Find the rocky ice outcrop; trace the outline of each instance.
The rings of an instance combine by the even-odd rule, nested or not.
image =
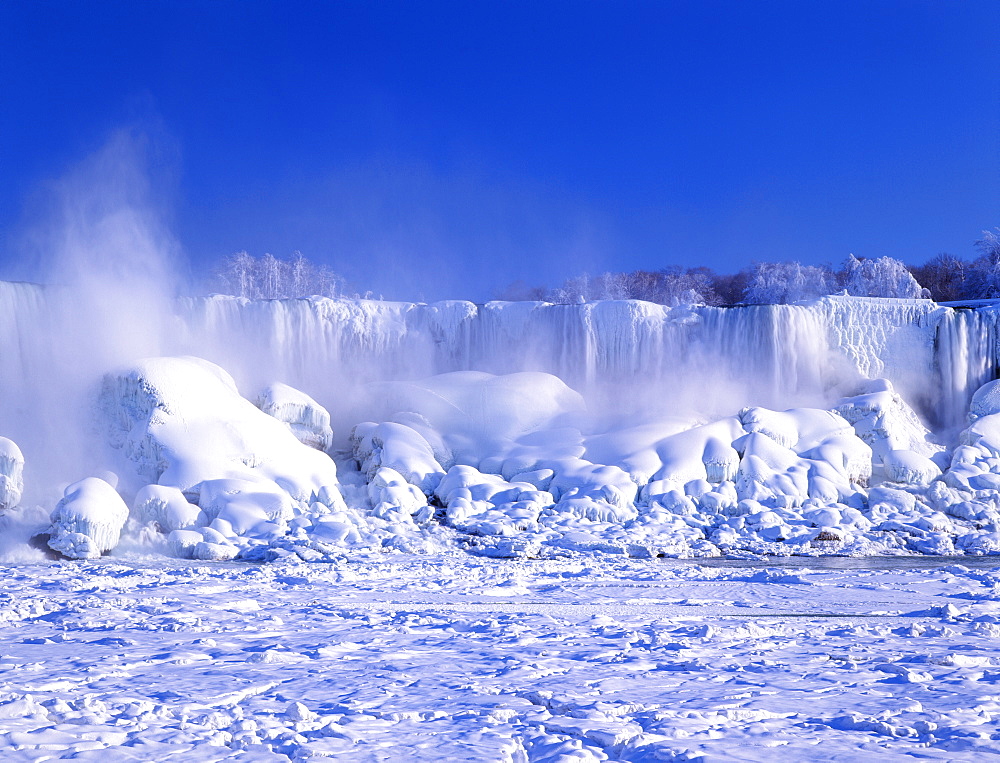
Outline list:
[[[104,480],[94,477],[88,477],[67,487],[51,516],[49,547],[68,558],[96,558],[113,549],[118,543],[122,529],[129,515],[128,507],[112,486]]]
[[[4,511],[17,506],[20,502],[23,491],[23,476],[24,458],[18,446],[8,438],[0,437],[0,511]]]
[[[877,460],[882,461],[890,451],[910,451],[929,458],[943,451],[944,447],[934,442],[930,432],[917,414],[895,390],[892,384],[886,379],[873,379],[860,384],[856,395],[842,399],[835,408],[836,412],[849,422],[860,437],[870,446]]]

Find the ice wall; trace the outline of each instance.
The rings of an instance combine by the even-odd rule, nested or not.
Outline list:
[[[333,412],[356,381],[417,378],[455,370],[478,370],[501,374],[525,370],[544,371],[626,413],[651,408],[724,414],[749,403],[774,407],[823,403],[850,391],[857,379],[886,376],[927,414],[936,417],[939,404],[961,408],[974,388],[971,375],[950,381],[953,392],[942,397],[936,334],[947,319],[950,333],[962,333],[953,311],[926,300],[888,300],[828,297],[805,306],[673,307],[635,301],[608,301],[575,305],[493,302],[481,306],[466,302],[423,304],[311,299],[252,302],[237,298],[216,296],[181,301],[186,351],[204,356],[231,370],[242,384],[256,386],[278,379],[309,392]]]

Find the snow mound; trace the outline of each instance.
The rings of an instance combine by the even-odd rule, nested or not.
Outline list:
[[[112,486],[103,480],[95,477],[88,477],[67,487],[64,494],[51,515],[52,524],[48,544],[52,549],[69,558],[96,558],[117,546],[121,531],[129,515],[128,507]]]
[[[481,535],[509,536],[522,531],[537,529],[537,520],[542,509],[553,504],[552,494],[537,489],[535,485],[524,481],[508,482],[498,475],[484,474],[472,466],[457,465],[452,467],[439,485],[435,494],[440,503],[446,508],[446,520],[452,527]]]
[[[273,383],[264,388],[255,399],[255,405],[266,414],[286,423],[299,441],[308,446],[326,452],[331,446],[333,438],[329,412],[306,394],[286,384],[280,383]]]
[[[24,458],[18,446],[8,438],[0,437],[0,512],[16,507],[20,502],[23,491],[23,476]]]
[[[909,450],[892,450],[883,456],[883,465],[887,478],[892,481],[911,485],[924,486],[941,476],[941,470],[931,459]]]
[[[427,505],[426,497],[419,488],[406,481],[401,474],[388,467],[379,467],[368,485],[368,496],[376,516],[384,516],[391,511],[400,511],[410,515],[414,514]]]

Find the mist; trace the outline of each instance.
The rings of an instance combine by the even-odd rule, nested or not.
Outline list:
[[[29,265],[28,276],[44,285],[41,290],[14,286],[12,323],[16,336],[7,336],[5,346],[17,351],[17,362],[4,362],[2,412],[5,432],[21,446],[26,459],[26,501],[53,502],[65,484],[110,466],[95,433],[93,404],[101,375],[136,358],[163,354],[177,330],[174,302],[180,283],[178,268],[184,254],[167,227],[168,208],[151,178],[164,176],[163,153],[148,133],[138,129],[122,129],[114,132],[98,150],[34,193],[31,218],[20,238],[20,258]]]

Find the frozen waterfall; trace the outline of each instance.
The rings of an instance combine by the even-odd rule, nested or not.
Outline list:
[[[532,302],[492,302],[481,305],[460,301],[425,304],[320,298],[262,301],[217,296],[180,299],[148,354],[190,354],[216,362],[233,374],[245,394],[252,394],[277,380],[308,392],[336,418],[363,382],[421,378],[448,371],[471,370],[504,373],[528,370],[554,373],[571,386],[628,414],[649,406],[719,413],[746,404],[779,408],[828,402],[848,393],[859,379],[886,377],[938,428],[960,425],[973,390],[997,374],[998,308],[952,309],[924,300],[887,300],[831,296],[803,305],[721,307],[669,307],[632,300],[563,305]],[[58,336],[71,296],[67,291],[20,283],[0,283],[0,377],[4,420],[15,420],[43,397],[48,405],[56,402],[45,390],[47,379],[88,371],[70,368],[86,349],[87,337],[74,337],[71,348]]]

